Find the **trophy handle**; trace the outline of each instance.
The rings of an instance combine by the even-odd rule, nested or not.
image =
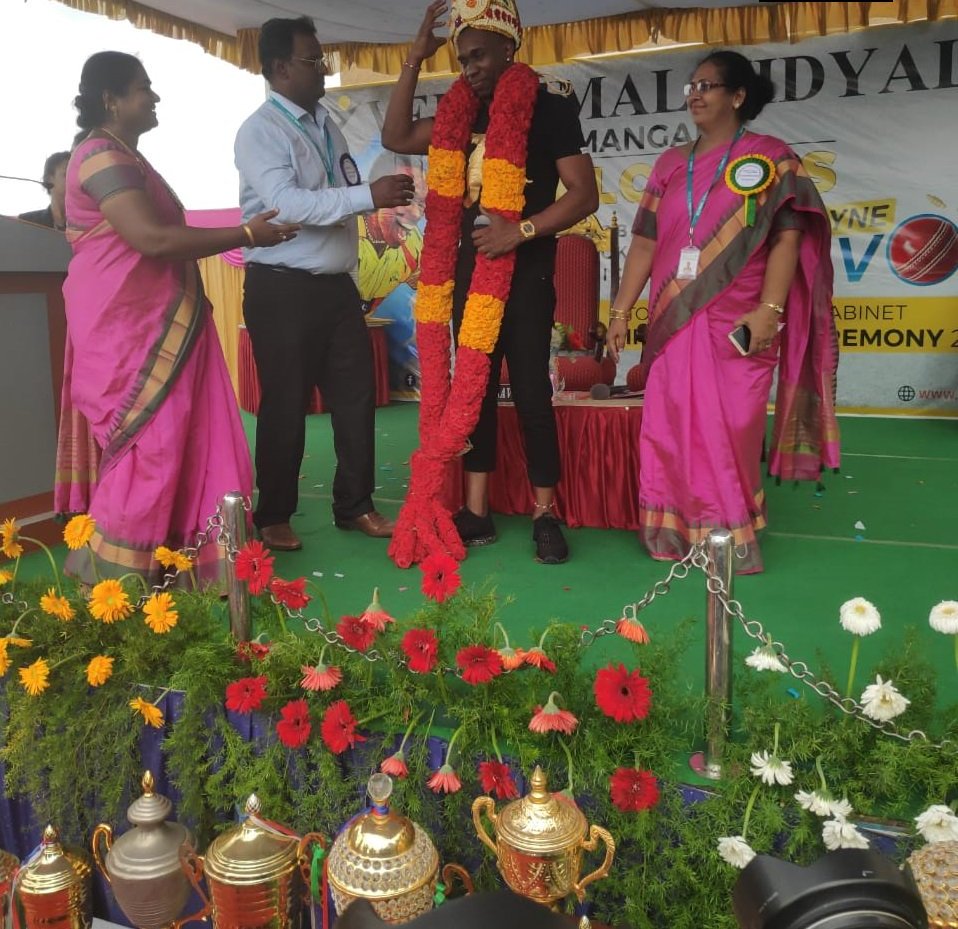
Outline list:
[[[307,832],[299,841],[297,848],[297,859],[306,890],[305,894],[307,901],[312,901],[311,884],[311,860],[306,854],[307,847],[314,842],[325,852],[327,847],[325,838],[322,834],[315,832]]]
[[[111,826],[104,823],[97,825],[93,833],[91,842],[92,852],[97,868],[109,884],[112,884],[110,876],[105,866],[105,858],[101,855],[100,844],[101,839],[106,846],[107,854],[112,849],[113,839],[113,834]]]
[[[615,842],[612,836],[605,828],[592,824],[589,829],[589,838],[581,842],[581,848],[587,851],[596,851],[599,839],[605,844],[605,857],[602,863],[597,869],[574,884],[572,888],[581,904],[585,895],[585,887],[594,881],[607,875],[611,867],[615,851]]]
[[[495,830],[497,826],[497,816],[495,812],[495,802],[490,796],[480,796],[473,801],[472,808],[472,818],[478,837],[494,854],[498,855],[497,847],[487,832],[481,821],[481,814],[485,812]]]
[[[453,863],[448,863],[442,869],[441,873],[443,882],[447,889],[455,883],[457,879],[462,884],[465,896],[475,892],[474,885],[470,874],[463,866]]]
[[[179,857],[181,869],[188,879],[203,903],[203,907],[195,914],[175,920],[172,924],[171,929],[180,929],[186,923],[196,920],[205,920],[212,914],[212,905],[201,885],[204,867],[204,858],[198,854],[189,842],[184,842],[179,848]]]

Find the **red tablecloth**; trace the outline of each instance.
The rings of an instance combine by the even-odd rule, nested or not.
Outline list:
[[[258,412],[261,394],[261,389],[252,350],[251,342],[246,327],[241,324],[238,348],[239,404],[244,411],[254,414]],[[372,344],[375,381],[376,406],[387,406],[390,401],[388,354],[385,326],[381,324],[373,325],[366,323]],[[307,413],[321,413],[325,411],[318,388],[314,388]]]
[[[556,513],[571,527],[583,526],[634,530],[639,528],[638,486],[639,434],[642,413],[641,398],[591,401],[586,393],[561,399],[554,402],[562,463],[562,477],[556,489]],[[490,506],[493,511],[508,514],[532,514],[534,501],[526,470],[526,459],[514,404],[500,403],[498,410],[497,470],[490,477]],[[444,490],[445,502],[453,511],[462,505],[462,465],[458,460],[452,468]]]

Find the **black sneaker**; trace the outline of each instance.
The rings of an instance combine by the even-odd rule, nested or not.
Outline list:
[[[536,561],[545,564],[559,564],[565,562],[568,558],[569,553],[567,544],[562,533],[559,521],[549,513],[547,513],[533,520],[533,539],[536,545]]]
[[[470,547],[487,545],[497,541],[497,536],[495,527],[491,518],[488,514],[484,516],[477,515],[464,506],[453,516],[453,521],[463,544]]]

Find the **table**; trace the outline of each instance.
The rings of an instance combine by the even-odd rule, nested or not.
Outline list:
[[[238,359],[239,399],[240,408],[248,413],[257,414],[260,405],[261,389],[249,335],[245,325],[239,325]],[[389,405],[390,400],[388,350],[385,327],[391,324],[390,320],[367,317],[366,322],[372,345],[375,382],[375,402],[377,407]],[[314,387],[307,412],[311,414],[326,412],[318,388]]]
[[[566,391],[553,400],[558,430],[562,475],[556,489],[556,513],[570,528],[579,526],[636,530],[640,527],[638,496],[639,435],[642,412],[642,398],[591,400],[588,393]],[[497,470],[490,476],[489,496],[491,509],[497,513],[532,515],[534,499],[526,471],[526,458],[514,403],[500,402],[498,410]],[[461,461],[457,460],[452,467],[444,489],[444,501],[453,512],[463,504],[463,483]]]

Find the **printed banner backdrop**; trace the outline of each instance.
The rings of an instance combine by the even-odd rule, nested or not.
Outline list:
[[[958,141],[958,24],[954,20],[906,26],[894,25],[789,44],[752,45],[743,51],[777,84],[776,98],[752,126],[792,144],[814,179],[833,219],[834,309],[841,353],[837,398],[842,411],[958,416],[958,189],[954,167]],[[620,263],[624,263],[635,206],[658,153],[695,137],[681,89],[704,52],[696,49],[613,56],[541,69],[545,78],[569,82],[578,101],[584,134],[595,162],[601,197],[600,209],[574,230],[592,237],[602,254],[604,301],[608,300],[609,226],[614,212],[620,226]],[[412,397],[419,383],[411,313],[421,237],[420,208],[396,223],[380,222],[359,272],[376,315],[390,317],[394,388]],[[389,85],[331,92],[328,102],[340,121],[367,177],[382,152],[379,129],[390,89]],[[421,81],[418,115],[430,115],[449,81]],[[640,356],[637,350],[624,353],[619,381]],[[636,326],[645,320],[646,308],[641,301]],[[402,168],[419,176],[421,163]]]

